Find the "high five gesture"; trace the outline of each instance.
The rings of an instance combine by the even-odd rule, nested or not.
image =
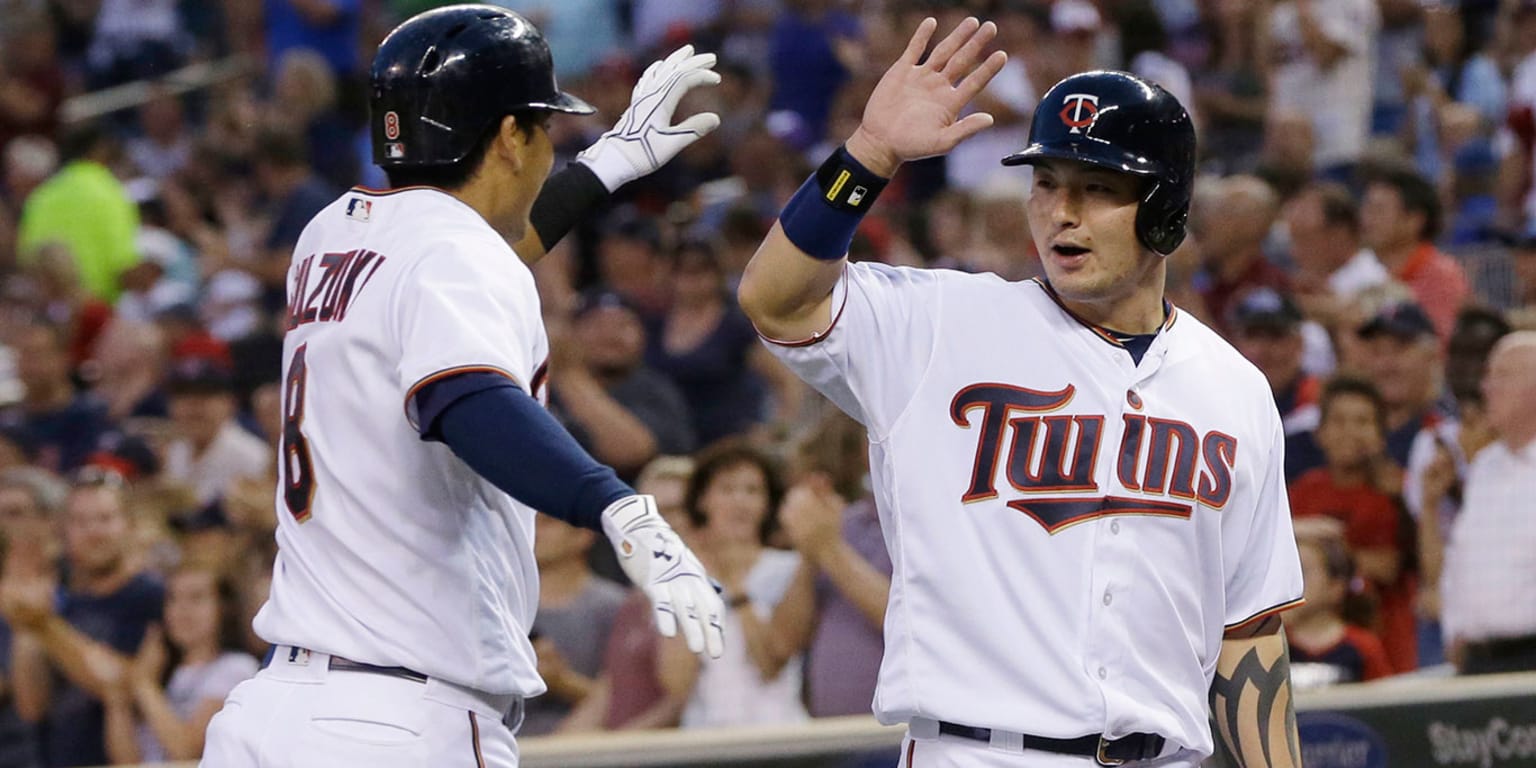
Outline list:
[[[866,104],[860,126],[786,205],[777,223],[748,265],[739,289],[740,304],[763,334],[775,339],[798,340],[822,334],[831,324],[831,294],[858,223],[902,162],[947,153],[960,142],[993,124],[991,115],[981,112],[961,116],[968,103],[1000,72],[1008,58],[1002,51],[985,52],[997,33],[995,24],[967,17],[923,57],[938,25],[932,17],[920,23],[900,58],[882,76]]]
[[[1000,50],[985,56],[985,49],[998,33],[993,22],[980,23],[974,17],[963,20],[924,59],[923,55],[936,30],[937,22],[929,17],[918,26],[901,57],[884,73],[867,102],[861,124],[847,143],[848,152],[872,171],[888,178],[901,162],[947,153],[965,139],[993,125],[993,116],[980,111],[961,118],[961,112],[1005,66],[1008,56]]]

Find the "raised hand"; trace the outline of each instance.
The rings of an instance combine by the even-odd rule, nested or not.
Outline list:
[[[922,55],[937,28],[936,20],[928,17],[920,24],[900,58],[884,74],[868,99],[860,126],[847,143],[848,152],[874,172],[888,178],[902,162],[943,154],[970,136],[992,125],[993,117],[983,111],[960,117],[962,111],[1004,67],[1008,56],[999,50],[983,57],[984,50],[998,32],[993,22],[980,23],[976,18],[967,18],[939,43],[925,60]]]
[[[628,182],[653,172],[687,147],[718,127],[721,119],[714,112],[702,112],[673,124],[674,113],[682,97],[694,87],[717,85],[722,78],[712,68],[717,60],[713,53],[695,54],[692,45],[684,45],[666,58],[652,63],[645,71],[633,90],[631,103],[614,127],[578,155],[578,161],[586,164],[611,192]]]

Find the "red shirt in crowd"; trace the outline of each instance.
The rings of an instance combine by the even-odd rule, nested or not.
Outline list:
[[[1307,471],[1288,487],[1293,518],[1324,515],[1340,520],[1345,525],[1345,540],[1351,550],[1390,548],[1403,555],[1400,525],[1401,513],[1398,501],[1368,485],[1338,486],[1328,469],[1324,467]],[[1373,584],[1378,606],[1377,631],[1393,669],[1399,673],[1417,669],[1417,644],[1413,603],[1414,582],[1404,570],[1394,584],[1387,585]]]
[[[1468,278],[1459,262],[1435,248],[1432,243],[1422,243],[1394,274],[1394,278],[1408,286],[1433,323],[1443,347],[1454,327],[1456,315],[1469,297],[1470,290]]]
[[[654,626],[651,603],[638,591],[622,604],[613,621],[603,661],[603,668],[610,677],[610,698],[602,727],[611,730],[622,727],[660,702],[667,694],[657,679],[659,642]]]

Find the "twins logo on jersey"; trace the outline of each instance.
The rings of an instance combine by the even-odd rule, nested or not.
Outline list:
[[[972,411],[980,411],[975,459],[970,483],[960,498],[963,503],[998,498],[998,464],[1011,489],[1024,495],[1005,504],[1031,517],[1052,533],[1079,522],[1106,515],[1131,514],[1190,518],[1194,502],[1218,510],[1230,499],[1237,444],[1236,437],[1214,430],[1201,435],[1189,423],[1134,413],[1124,414],[1124,433],[1114,456],[1119,485],[1142,496],[1103,495],[1096,476],[1105,422],[1104,415],[1055,413],[1071,402],[1076,390],[1071,384],[1058,391],[1040,391],[999,383],[982,383],[961,388],[950,404],[952,422],[963,428],[973,428]],[[1140,400],[1131,392],[1131,407],[1140,410]]]

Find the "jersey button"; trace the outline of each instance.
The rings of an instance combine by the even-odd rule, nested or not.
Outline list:
[[[1099,679],[1103,680],[1107,678],[1107,670],[1103,667],[1098,667],[1097,674]]]
[[[1116,535],[1120,532],[1120,525],[1118,521],[1112,521],[1110,528],[1112,533]]]
[[[1113,601],[1112,594],[1108,591],[1106,591],[1103,596],[1102,600],[1103,606],[1109,606]]]
[[[1133,390],[1127,390],[1126,396],[1128,404],[1135,410],[1141,410],[1143,406],[1142,398]]]

